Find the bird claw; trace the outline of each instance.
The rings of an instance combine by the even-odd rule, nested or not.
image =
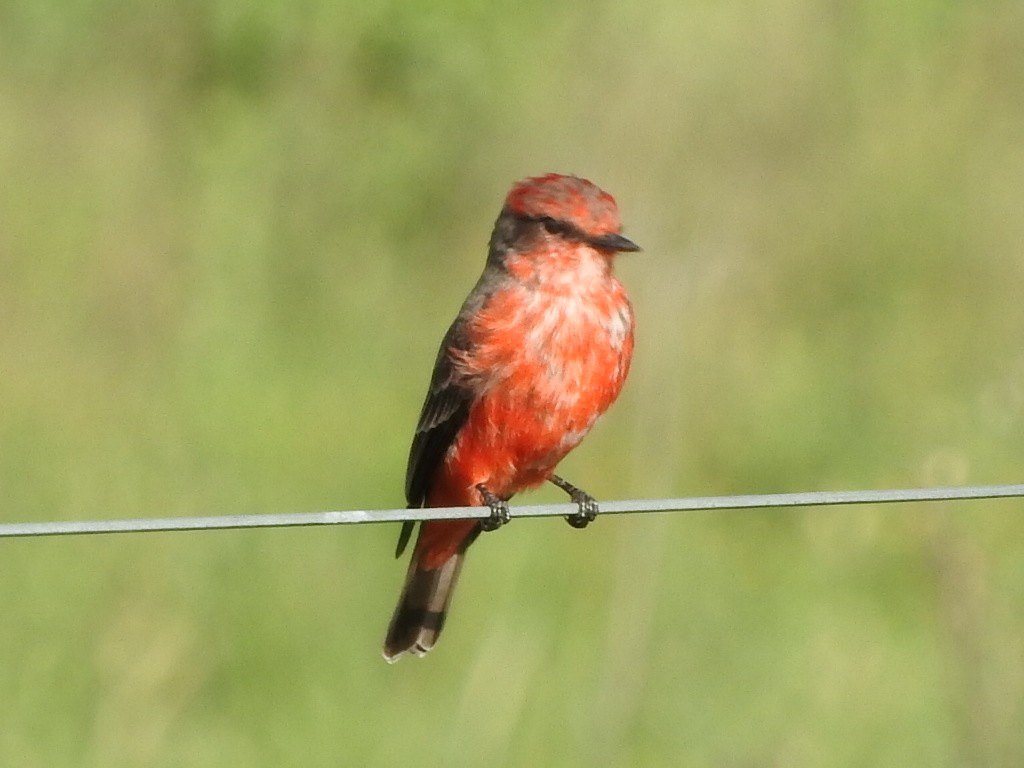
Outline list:
[[[565,518],[569,525],[578,529],[582,529],[595,519],[599,511],[598,502],[592,496],[556,475],[552,475],[549,479],[554,484],[570,495],[570,500],[578,506],[578,512]]]
[[[480,527],[482,531],[488,532],[496,530],[511,520],[511,517],[508,505],[506,501],[496,496],[482,484],[478,484],[476,488],[485,504],[490,508],[491,513],[489,517],[480,520]]]
[[[570,499],[578,506],[578,512],[565,518],[569,525],[578,529],[582,529],[595,519],[599,511],[598,502],[588,494],[576,488],[574,492],[570,493]]]

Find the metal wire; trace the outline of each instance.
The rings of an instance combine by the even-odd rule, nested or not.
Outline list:
[[[0,524],[0,537],[14,537],[227,529],[262,528],[481,518],[489,516],[488,507],[448,507],[442,508],[366,510],[240,515],[14,523]],[[678,511],[699,511],[911,502],[966,500],[1024,497],[1024,484],[850,491],[836,491],[640,500],[610,501],[600,503],[601,514],[617,514]],[[577,511],[573,504],[514,505],[510,511],[513,518],[569,515]]]

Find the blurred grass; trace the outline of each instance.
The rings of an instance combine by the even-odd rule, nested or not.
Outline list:
[[[599,498],[1018,481],[1024,453],[1024,100],[1024,16],[1018,3],[674,3],[567,5],[248,3],[14,2],[0,6],[0,510],[6,521],[394,506],[400,502],[405,453],[438,339],[480,268],[490,225],[511,180],[553,169],[584,174],[613,192],[644,254],[620,261],[640,319],[636,365],[622,401],[563,469]],[[1024,528],[1016,501],[938,506],[611,518],[581,536],[554,521],[517,524],[475,546],[444,641],[428,659],[386,667],[377,650],[404,568],[389,559],[395,530],[239,532],[3,542],[0,763],[23,766],[399,765],[1017,765],[1024,761]]]

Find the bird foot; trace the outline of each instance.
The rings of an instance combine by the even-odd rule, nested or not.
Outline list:
[[[481,520],[480,525],[481,530],[488,532],[496,530],[511,520],[511,516],[507,502],[493,494],[484,484],[477,484],[476,489],[480,494],[482,500],[490,509],[491,513],[489,517]]]
[[[556,475],[552,475],[550,481],[570,495],[571,501],[577,505],[578,512],[572,515],[566,516],[566,520],[571,527],[582,529],[595,519],[599,511],[598,502],[592,496]]]

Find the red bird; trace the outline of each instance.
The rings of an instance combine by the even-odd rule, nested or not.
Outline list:
[[[549,173],[513,185],[493,229],[485,269],[442,341],[410,451],[405,483],[408,507],[490,506],[490,518],[422,523],[399,602],[391,620],[383,648],[384,658],[391,663],[407,652],[422,656],[434,646],[442,628],[466,549],[482,531],[493,530],[509,519],[507,501],[516,493],[549,481],[566,491],[580,510],[567,519],[572,526],[583,528],[598,512],[596,500],[553,473],[558,462],[579,443],[619,394],[630,365],[634,341],[634,315],[624,287],[612,273],[615,254],[640,248],[621,234],[616,200],[586,179]],[[415,524],[406,522],[395,555],[402,553]]]

